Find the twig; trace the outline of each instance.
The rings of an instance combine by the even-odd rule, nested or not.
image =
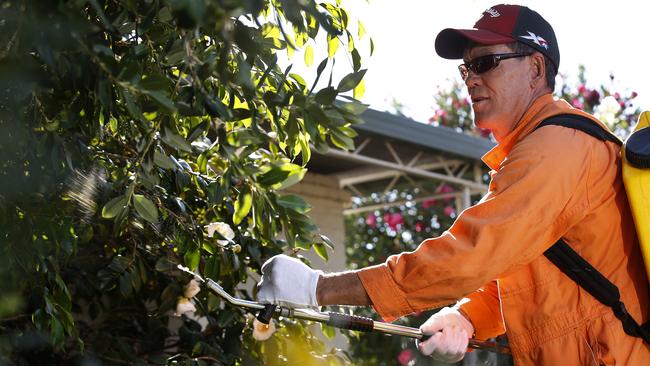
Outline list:
[[[14,44],[17,43],[18,35],[20,33],[23,23],[24,16],[25,12],[25,0],[21,1],[19,9],[20,11],[18,19],[18,23],[16,29],[14,33],[6,44],[5,49],[0,52],[0,60],[6,58]]]
[[[31,315],[25,314],[20,314],[16,315],[13,315],[15,316],[0,319],[0,323],[5,322],[9,322],[17,320],[25,317],[29,317]]]

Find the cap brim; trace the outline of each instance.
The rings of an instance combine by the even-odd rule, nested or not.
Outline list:
[[[448,28],[441,31],[436,38],[435,43],[435,48],[436,52],[440,57],[448,59],[459,59],[463,58],[463,53],[469,42],[471,41],[478,44],[487,45],[501,44],[515,42],[513,38],[485,30],[473,29],[456,29]]]

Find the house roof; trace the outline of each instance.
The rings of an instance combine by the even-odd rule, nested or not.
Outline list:
[[[330,176],[337,179],[341,188],[345,188],[358,197],[369,197],[376,192],[387,192],[393,189],[406,189],[419,188],[423,195],[417,199],[438,198],[439,190],[443,183],[451,185],[456,189],[452,195],[457,201],[457,207],[468,207],[471,203],[471,196],[482,195],[488,190],[484,174],[485,164],[479,159],[496,144],[488,139],[471,136],[447,127],[436,126],[420,123],[406,117],[369,109],[360,116],[365,123],[352,126],[359,135],[354,138],[355,151],[347,151],[331,148],[324,155],[314,151],[308,164],[309,172]],[[350,209],[354,211],[375,209],[373,205]],[[397,205],[401,202],[382,202],[381,205]]]
[[[361,115],[364,123],[352,126],[358,134],[354,141],[357,148],[364,144],[365,139],[370,142],[363,146],[362,155],[385,161],[395,161],[393,154],[385,145],[390,144],[403,161],[408,161],[419,153],[434,154],[449,159],[459,159],[470,161],[480,162],[481,157],[495,145],[491,140],[468,135],[447,127],[431,125],[417,122],[407,117],[380,111],[369,109]],[[325,174],[336,174],[360,167],[361,163],[343,159],[338,155],[331,154],[321,155],[315,151],[309,164],[309,170],[316,173]]]
[[[363,131],[414,144],[431,149],[465,158],[478,160],[488,151],[495,146],[495,143],[487,139],[472,136],[458,132],[454,129],[442,126],[435,126],[417,122],[407,117],[392,114],[371,109],[369,109],[360,116],[366,123],[353,126],[358,132]]]

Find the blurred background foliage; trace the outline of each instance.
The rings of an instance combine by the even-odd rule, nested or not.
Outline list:
[[[173,312],[188,280],[174,268],[178,262],[213,278],[232,294],[249,299],[252,295],[239,287],[269,256],[287,251],[299,256],[302,249],[324,253],[327,242],[307,215],[310,208],[300,196],[284,194],[281,190],[302,180],[311,155],[310,144],[321,152],[332,146],[350,149],[359,114],[367,108],[352,96],[360,94],[364,72],[355,43],[363,38],[363,32],[350,32],[353,21],[339,3],[289,0],[80,0],[62,1],[4,0],[0,7],[0,185],[0,364],[55,364],[296,365],[336,365],[348,363],[346,355],[325,348],[301,323],[286,322],[269,342],[256,342],[251,339],[250,320],[243,311],[224,305],[219,299],[203,290],[195,300],[196,313],[176,317]],[[318,62],[313,75],[299,75],[278,64],[278,53],[305,49],[304,63],[312,64],[313,47],[327,47],[328,56]],[[208,237],[204,226],[211,222],[226,222],[235,232],[231,241]],[[332,80],[333,57],[339,51],[351,59],[349,74],[340,80]]]

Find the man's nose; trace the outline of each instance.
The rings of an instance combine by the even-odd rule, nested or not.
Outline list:
[[[472,71],[468,70],[467,78],[464,81],[468,90],[480,84],[480,76]]]

